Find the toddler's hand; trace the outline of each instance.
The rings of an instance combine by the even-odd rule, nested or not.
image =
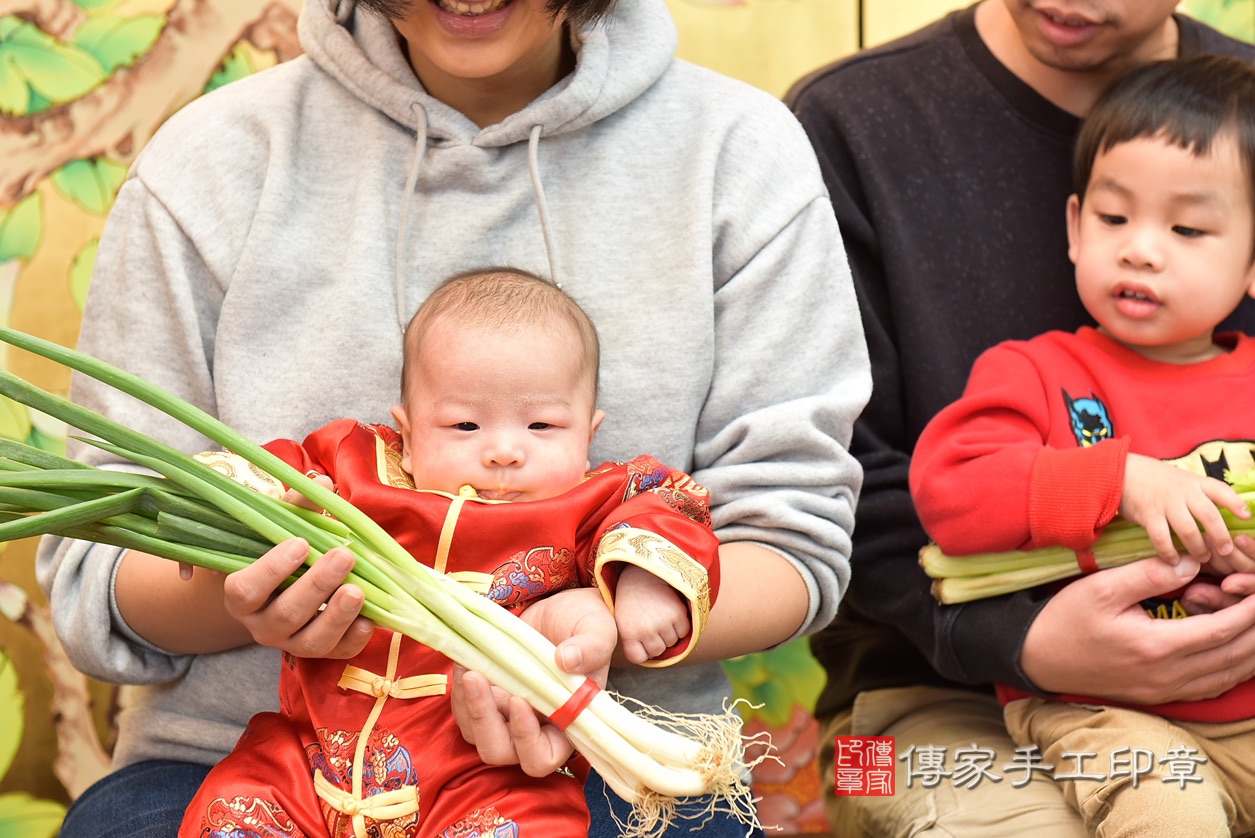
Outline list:
[[[1181,559],[1171,536],[1175,534],[1189,555],[1201,562],[1214,561],[1219,572],[1230,572],[1221,566],[1234,552],[1234,543],[1220,512],[1220,507],[1227,508],[1240,518],[1249,518],[1251,513],[1233,488],[1217,479],[1198,476],[1165,462],[1141,455],[1130,454],[1126,461],[1124,486],[1119,511],[1122,516],[1140,525],[1146,530],[1159,557],[1173,566]]]
[[[690,633],[688,604],[668,583],[644,569],[629,564],[621,573],[615,596],[615,619],[619,634],[620,645],[625,657],[634,664],[640,664],[658,656]]]

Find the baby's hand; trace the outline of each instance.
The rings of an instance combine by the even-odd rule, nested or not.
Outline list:
[[[307,498],[295,489],[288,488],[280,500],[317,512],[323,511],[322,507]],[[329,476],[312,472],[306,475],[324,487],[333,491],[335,488],[333,482]]]
[[[1140,525],[1146,530],[1159,557],[1173,566],[1181,559],[1171,537],[1175,534],[1189,555],[1201,562],[1211,562],[1210,571],[1224,573],[1250,566],[1250,560],[1240,552],[1235,555],[1233,540],[1220,513],[1220,507],[1227,508],[1240,518],[1249,518],[1251,513],[1233,488],[1220,480],[1196,475],[1165,462],[1141,455],[1130,454],[1126,461],[1124,486],[1119,511],[1122,516]]]
[[[674,588],[658,577],[639,567],[628,565],[621,573],[615,596],[615,619],[624,656],[632,663],[639,664],[656,657],[690,633],[688,604]]]

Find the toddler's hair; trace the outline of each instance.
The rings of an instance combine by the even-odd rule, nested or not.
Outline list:
[[[1083,201],[1096,157],[1118,144],[1141,138],[1162,138],[1199,156],[1207,154],[1216,136],[1232,130],[1247,175],[1247,196],[1255,206],[1255,65],[1230,56],[1204,55],[1154,62],[1131,71],[1114,84],[1095,104],[1078,137],[1074,159],[1074,191]]]

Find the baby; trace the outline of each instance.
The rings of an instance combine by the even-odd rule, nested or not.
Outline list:
[[[298,442],[279,439],[266,447],[303,472],[327,476],[338,493],[374,519],[417,559],[518,612],[549,594],[575,587],[597,587],[611,610],[625,658],[646,666],[668,665],[686,656],[701,633],[718,588],[717,540],[711,531],[707,492],[686,475],[646,457],[589,470],[589,447],[604,415],[596,407],[598,347],[594,326],[579,306],[557,287],[520,270],[494,269],[454,277],[431,294],[411,321],[405,333],[401,404],[392,409],[398,429],[340,419]],[[588,817],[582,785],[588,766],[577,756],[561,771],[542,778],[529,777],[517,766],[485,766],[457,728],[448,705],[450,659],[403,636],[378,628],[363,652],[350,661],[286,657],[280,683],[281,710],[255,716],[234,751],[210,773],[184,817],[181,836],[220,835],[261,822],[275,835],[388,836],[504,835],[587,836]]]

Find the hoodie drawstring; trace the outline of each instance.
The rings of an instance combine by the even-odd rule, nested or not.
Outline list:
[[[558,289],[562,287],[556,264],[557,263],[550,222],[539,170],[538,148],[543,125],[537,124],[532,127],[529,138],[528,151],[529,170],[536,200],[542,234],[550,271],[550,280]]]
[[[406,183],[400,212],[396,251],[396,271],[395,286],[398,323],[403,333],[408,325],[405,288],[406,242],[408,231],[408,217],[418,177],[426,151],[428,117],[425,109],[419,101],[412,101],[409,108],[417,116],[416,140],[414,153],[410,170]]]
[[[403,333],[408,324],[405,281],[406,247],[410,211],[419,174],[426,151],[428,116],[421,103],[415,100],[409,106],[417,118],[416,141],[411,166],[404,189],[397,236],[395,289],[398,323]],[[537,124],[531,128],[528,146],[528,163],[550,274],[550,280],[556,287],[562,287],[557,270],[557,261],[550,220],[539,170],[539,142],[544,125]]]

